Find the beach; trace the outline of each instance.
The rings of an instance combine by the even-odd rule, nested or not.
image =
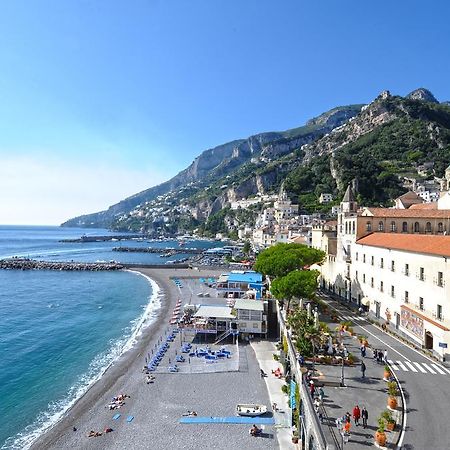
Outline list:
[[[250,345],[239,345],[240,371],[216,373],[155,373],[155,383],[146,384],[142,371],[146,356],[168,329],[173,309],[179,298],[184,303],[190,301],[195,293],[195,279],[202,277],[217,277],[221,271],[182,269],[134,269],[154,280],[161,290],[161,307],[157,313],[157,320],[146,328],[133,348],[122,355],[71,409],[66,413],[64,417],[33,444],[31,449],[146,449],[151,448],[166,449],[196,449],[200,448],[233,449],[243,448],[248,449],[279,448],[273,427],[267,427],[265,437],[253,439],[248,432],[250,426],[246,424],[180,424],[179,419],[189,410],[198,412],[198,416],[234,417],[237,403],[261,403],[271,406],[265,382],[260,376],[259,366],[254,353]],[[122,393],[129,395],[121,409],[111,411],[106,407],[112,398]],[[171,277],[190,280],[189,289],[178,289]],[[90,430],[103,432],[105,428],[113,428],[112,432],[96,437],[87,437]],[[121,415],[116,421],[112,417],[117,414]],[[208,303],[212,303],[218,299],[208,299]],[[196,298],[195,303],[206,302]],[[131,422],[126,421],[129,416],[133,417]],[[227,346],[234,351],[232,344]]]

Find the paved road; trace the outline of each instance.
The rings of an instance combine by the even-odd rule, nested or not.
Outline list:
[[[383,350],[387,349],[388,357],[401,384],[406,398],[406,431],[402,444],[402,450],[423,450],[427,449],[440,450],[450,450],[450,429],[447,424],[450,416],[450,370],[393,337],[383,332],[378,328],[337,301],[325,296],[324,299],[332,306],[339,310],[341,316],[353,322],[355,333],[369,335],[369,341],[372,347],[377,347]]]

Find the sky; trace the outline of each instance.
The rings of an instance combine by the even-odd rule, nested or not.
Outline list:
[[[450,100],[449,84],[450,2],[441,0],[426,3],[418,0],[379,0],[375,2],[323,0],[319,1],[289,0],[70,0],[5,0],[0,3],[0,224],[58,224],[72,217],[102,210],[133,194],[165,181],[186,167],[204,150],[229,141],[265,131],[282,130],[299,126],[311,118],[335,106],[369,102],[385,89],[402,96],[419,87],[427,87],[441,101]]]

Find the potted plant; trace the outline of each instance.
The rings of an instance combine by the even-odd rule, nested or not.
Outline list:
[[[292,443],[297,444],[299,439],[298,432],[296,431],[294,431],[292,437]]]
[[[396,423],[393,417],[391,412],[389,410],[385,410],[381,415],[381,419],[382,417],[386,424],[386,429],[389,431],[393,431]]]
[[[383,418],[381,416],[378,420],[378,426],[377,430],[375,434],[375,439],[378,445],[381,446],[385,446],[386,442],[385,426],[385,422]]]
[[[397,408],[397,398],[396,398],[398,394],[397,386],[396,382],[388,382],[388,384],[387,388],[389,397],[388,400],[388,407],[393,410]]]
[[[385,380],[389,380],[391,378],[392,374],[390,367],[387,365],[385,365],[384,368],[384,372],[383,379]]]

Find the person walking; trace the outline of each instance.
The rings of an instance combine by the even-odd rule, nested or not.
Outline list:
[[[364,405],[361,411],[361,416],[363,424],[363,428],[367,428],[368,414],[368,412],[365,406]]]
[[[313,382],[311,379],[310,384],[310,389],[311,397],[314,398],[315,390],[314,380]]]
[[[363,360],[361,363],[360,371],[361,370],[363,380],[365,377],[366,366]]]
[[[360,348],[361,356],[364,357],[366,356],[366,347],[363,345],[362,344]]]
[[[356,426],[359,426],[359,421],[361,416],[361,412],[359,407],[357,404],[353,409],[353,415],[354,421]]]
[[[319,401],[322,403],[323,403],[324,396],[324,392],[322,387],[319,387],[318,392]]]
[[[384,359],[384,363],[387,364],[387,357],[388,353],[386,348],[384,351],[383,357]]]

